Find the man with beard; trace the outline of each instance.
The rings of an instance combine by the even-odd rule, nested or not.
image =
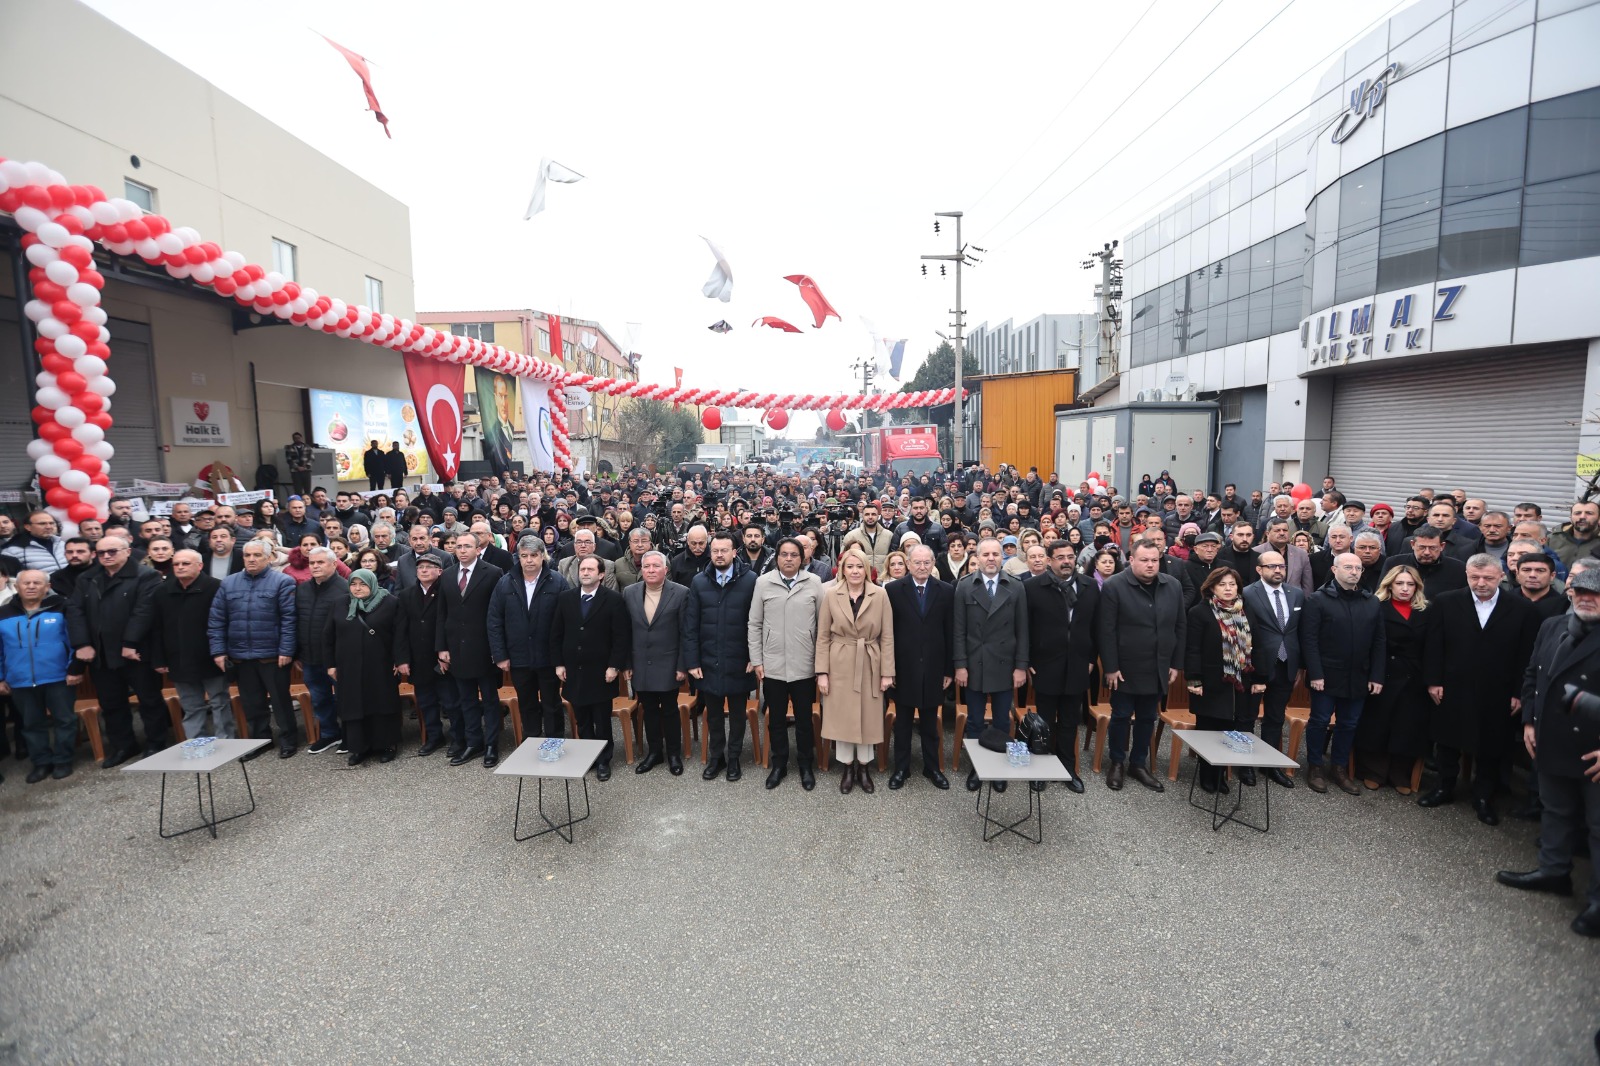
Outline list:
[[[49,575],[49,581],[52,591],[66,599],[70,599],[80,578],[95,565],[92,545],[87,539],[80,536],[67,539],[64,543],[66,566]]]

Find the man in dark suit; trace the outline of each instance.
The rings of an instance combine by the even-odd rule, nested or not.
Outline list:
[[[519,710],[525,736],[563,737],[565,732],[559,685],[551,643],[558,596],[572,587],[551,564],[544,543],[537,536],[525,535],[518,545],[518,568],[500,580],[489,602],[487,623],[490,652],[497,669],[508,673],[518,694]]]
[[[1409,565],[1416,569],[1423,578],[1424,594],[1432,601],[1447,591],[1467,589],[1466,571],[1464,563],[1445,554],[1442,536],[1432,525],[1424,525],[1407,541],[1410,553],[1390,556],[1384,567],[1385,573],[1401,565]]]
[[[1253,712],[1258,700],[1265,700],[1260,732],[1262,740],[1281,751],[1286,708],[1302,665],[1299,624],[1305,603],[1304,592],[1286,583],[1286,564],[1282,555],[1273,550],[1256,555],[1259,580],[1245,587],[1242,600],[1252,636],[1252,670],[1255,678],[1247,698]],[[1266,775],[1281,787],[1294,788],[1293,780],[1280,769],[1270,769]],[[1255,771],[1247,767],[1241,774],[1242,783],[1254,785]]]
[[[1367,697],[1381,694],[1387,666],[1385,629],[1377,599],[1359,585],[1363,570],[1360,558],[1350,552],[1334,559],[1333,580],[1308,598],[1301,621],[1301,643],[1312,700],[1306,735],[1308,788],[1325,794],[1329,780],[1348,795],[1359,795],[1360,787],[1351,780],[1347,767],[1357,726]],[[1334,722],[1331,757],[1326,754],[1330,721]]]
[[[1107,773],[1107,787],[1119,791],[1128,775],[1154,792],[1164,792],[1164,786],[1147,768],[1150,744],[1163,697],[1176,680],[1183,660],[1186,620],[1183,589],[1178,580],[1160,572],[1162,553],[1156,543],[1142,542],[1134,547],[1126,570],[1108,579],[1101,590],[1098,647],[1107,688],[1111,693],[1112,719],[1109,732],[1111,766]]]
[[[711,567],[694,577],[690,587],[683,628],[683,662],[697,682],[704,702],[709,758],[701,777],[713,781],[725,767],[730,783],[742,778],[740,757],[746,724],[746,702],[757,681],[749,656],[748,621],[757,577],[739,556],[733,533],[719,530],[710,541]]]
[[[449,569],[454,563],[452,556],[434,545],[431,534],[432,528],[431,523],[423,522],[411,527],[408,533],[409,550],[402,553],[396,561],[394,570],[397,590],[402,590],[413,587],[418,583],[417,561],[425,554],[437,560],[441,571]]]
[[[1586,820],[1592,872],[1589,882],[1587,907],[1571,922],[1572,931],[1587,937],[1600,937],[1600,716],[1570,707],[1566,692],[1569,685],[1591,696],[1600,690],[1600,568],[1590,567],[1572,575],[1566,586],[1573,610],[1568,615],[1547,620],[1538,632],[1520,690],[1523,743],[1537,771],[1542,808],[1537,869],[1524,872],[1498,871],[1498,882],[1516,888],[1567,896],[1573,892],[1570,872],[1579,835]]]
[[[452,720],[457,716],[456,686],[452,680],[439,674],[435,645],[442,580],[446,565],[430,550],[421,554],[410,554],[401,562],[410,562],[414,579],[411,585],[401,588],[397,594],[404,643],[410,651],[409,665],[401,664],[400,672],[412,685],[418,715],[427,738],[415,754],[422,758],[432,754],[445,744],[445,732],[440,712]]]
[[[517,568],[517,558],[509,551],[494,544],[492,527],[489,518],[479,515],[471,520],[470,527],[478,542],[480,555],[483,560],[493,565],[504,573],[509,573]]]
[[[948,779],[940,772],[937,718],[942,712],[944,693],[953,679],[953,616],[954,596],[951,586],[934,578],[935,552],[927,544],[913,546],[909,558],[909,575],[886,585],[895,634],[895,686],[890,691],[896,707],[893,742],[894,769],[888,783],[891,790],[902,788],[909,774],[913,723],[920,725],[922,772],[938,789],[949,789]]]
[[[1000,541],[988,536],[977,545],[978,570],[958,583],[955,587],[953,649],[956,683],[965,689],[968,712],[966,737],[977,740],[984,732],[986,708],[991,714],[991,725],[1009,734],[1016,690],[1027,681],[1029,642],[1027,603],[1021,582],[1001,569],[1002,551]],[[977,792],[982,785],[974,769],[966,780],[967,791]],[[1005,792],[1005,782],[994,782],[996,792]]]
[[[631,635],[629,619],[621,594],[601,586],[601,558],[588,556],[578,568],[579,587],[558,594],[549,647],[555,674],[563,684],[563,695],[573,707],[580,738],[605,741],[605,746],[596,763],[597,780],[606,781],[611,777],[612,737],[612,704],[618,692],[617,679],[627,664]]]
[[[1050,727],[1055,753],[1072,772],[1065,785],[1076,794],[1085,791],[1082,779],[1077,774],[1077,731],[1095,652],[1100,588],[1094,580],[1080,580],[1074,573],[1076,558],[1074,547],[1066,540],[1052,540],[1045,546],[1050,568],[1024,582],[1028,611],[1030,673],[1039,712]],[[1045,783],[1036,781],[1030,786],[1042,792]]]
[[[299,583],[296,588],[295,607],[297,638],[296,658],[309,693],[318,726],[318,741],[307,749],[310,754],[320,754],[342,746],[342,723],[338,714],[338,696],[328,670],[333,664],[332,648],[324,638],[324,630],[331,614],[347,612],[349,603],[349,584],[337,571],[339,559],[330,548],[318,547],[310,550],[309,566],[312,576],[310,580]]]
[[[681,628],[688,591],[683,585],[668,580],[670,564],[664,552],[650,550],[639,560],[640,581],[625,588],[622,594],[631,625],[631,636],[628,675],[643,710],[648,752],[634,772],[647,773],[665,759],[673,776],[682,774],[682,738],[675,700],[679,685],[686,677],[681,658]]]
[[[1503,568],[1492,555],[1473,555],[1466,564],[1468,589],[1445,591],[1429,603],[1430,623],[1424,661],[1424,676],[1435,708],[1432,725],[1439,769],[1438,787],[1418,799],[1420,807],[1437,807],[1452,802],[1463,753],[1473,756],[1473,800],[1478,819],[1489,826],[1499,822],[1491,800],[1514,741],[1513,721],[1521,712],[1522,681],[1539,627],[1538,613],[1529,602],[1500,590]]]
[[[491,656],[488,629],[489,604],[502,571],[479,558],[477,540],[468,530],[461,530],[451,542],[457,565],[441,589],[435,646],[439,660],[454,685],[460,705],[458,713],[451,720],[451,765],[463,765],[481,752],[485,768],[497,766],[500,717],[498,698],[499,673]]]

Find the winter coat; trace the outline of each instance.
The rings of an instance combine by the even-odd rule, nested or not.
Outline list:
[[[314,579],[299,584],[296,589],[297,649],[296,656],[304,666],[324,667],[333,665],[331,648],[324,638],[331,612],[347,612],[349,600],[349,583],[336,574],[321,584]]]
[[[987,693],[1002,692],[1015,687],[1013,671],[1027,669],[1029,664],[1029,637],[1027,600],[1021,580],[1002,572],[997,576],[998,584],[994,598],[989,597],[982,572],[976,572],[956,583],[954,607],[954,667],[968,671],[967,688],[975,692]]]
[[[1183,668],[1187,622],[1183,588],[1178,579],[1158,573],[1150,585],[1142,584],[1129,569],[1107,578],[1101,588],[1098,647],[1104,675],[1120,672],[1124,677],[1118,689],[1134,695],[1163,695],[1169,688],[1168,671]]]
[[[618,694],[618,681],[606,681],[605,674],[608,669],[622,670],[626,668],[630,649],[631,631],[628,612],[621,595],[602,584],[596,589],[586,618],[582,612],[582,587],[569,588],[557,597],[550,639],[550,657],[553,665],[564,668],[567,676],[562,686],[563,699],[575,706],[610,703]]]
[[[1600,722],[1593,716],[1569,712],[1566,708],[1565,688],[1572,685],[1588,693],[1600,693],[1600,625],[1583,632],[1573,614],[1547,620],[1540,628],[1523,681],[1521,722],[1535,727],[1536,751],[1535,765],[1540,774],[1577,779],[1592,765],[1582,761],[1582,755],[1600,749]]]
[[[886,591],[870,582],[864,583],[860,609],[853,613],[847,584],[842,579],[830,585],[820,601],[814,673],[828,675],[828,695],[822,697],[821,735],[826,739],[857,744],[876,744],[884,741],[884,701],[881,678],[895,676],[896,656],[892,613]]]
[[[1190,711],[1197,716],[1233,720],[1238,706],[1245,700],[1248,687],[1254,680],[1247,661],[1244,674],[1239,680],[1244,689],[1237,688],[1224,674],[1224,645],[1221,626],[1215,615],[1211,601],[1203,599],[1187,612],[1184,666],[1185,683],[1189,685],[1199,684],[1202,690],[1200,694],[1189,693]],[[1248,617],[1241,612],[1241,620],[1248,624]]]
[[[748,621],[757,578],[736,554],[732,576],[725,586],[718,586],[715,568],[710,567],[695,576],[690,585],[683,626],[683,669],[688,670],[700,669],[703,675],[698,688],[708,695],[746,695],[756,687],[755,673],[749,670]]]
[[[1082,693],[1087,690],[1090,672],[1095,660],[1100,589],[1092,579],[1073,576],[1063,583],[1047,572],[1024,583],[1028,609],[1029,657],[1033,686],[1039,693],[1053,695]]]
[[[794,577],[792,589],[786,587],[781,572],[772,570],[757,578],[748,623],[749,661],[763,669],[764,676],[783,681],[794,681],[813,677],[818,619],[823,591],[822,582],[803,570]]]
[[[261,660],[294,655],[296,650],[295,581],[291,578],[268,569],[257,575],[241,572],[223,580],[213,601],[208,621],[208,642],[211,656],[225,655],[236,660]]]
[[[690,593],[683,586],[670,581],[664,583],[654,619],[647,621],[644,608],[645,583],[641,581],[625,589],[622,594],[629,616],[631,631],[628,667],[632,672],[632,682],[635,692],[676,692],[679,686],[677,674],[681,669],[683,613]]]
[[[315,639],[325,648],[325,664],[337,671],[338,699],[338,718],[344,723],[382,716],[398,717],[400,713],[399,680],[393,671],[396,665],[409,661],[409,644],[400,605],[394,596],[389,596],[370,610],[349,617],[350,598],[347,588],[342,595],[334,595],[331,589],[323,595],[334,600]]]
[[[1427,687],[1442,686],[1444,695],[1432,714],[1432,741],[1470,754],[1499,755],[1514,739],[1514,721],[1509,701],[1520,698],[1523,680],[1539,627],[1539,619],[1532,605],[1523,599],[1500,592],[1486,624],[1480,625],[1471,589],[1452,590],[1430,600],[1427,612],[1431,617],[1424,659],[1424,677]]]
[[[114,575],[98,567],[79,580],[73,598],[68,602],[67,615],[74,647],[93,648],[100,663],[120,663],[124,648],[147,652],[153,621],[153,596],[162,583],[161,575],[127,561]]]
[[[221,586],[221,582],[202,571],[186,589],[176,578],[164,581],[155,592],[153,601],[154,621],[150,664],[153,668],[166,669],[168,678],[175,682],[201,682],[221,675],[210,653],[207,635],[211,605]]]
[[[64,682],[75,651],[69,636],[65,602],[59,595],[46,595],[37,611],[29,616],[17,598],[0,608],[0,680],[15,689]]]
[[[1409,619],[1403,617],[1389,600],[1380,607],[1385,633],[1385,676],[1381,693],[1368,699],[1357,728],[1356,745],[1358,749],[1415,758],[1427,754],[1431,747],[1431,717],[1433,706],[1427,694],[1423,675],[1425,651],[1435,613],[1432,602],[1427,609],[1413,609]]]
[[[66,566],[64,540],[59,537],[37,538],[26,530],[19,530],[0,550],[0,554],[17,563],[16,572],[31,569],[39,570],[49,575]]]
[[[1300,620],[1301,647],[1305,663],[1307,682],[1322,680],[1325,684],[1324,694],[1337,698],[1365,699],[1369,683],[1382,684],[1385,676],[1386,658],[1386,640],[1377,598],[1362,589],[1345,591],[1334,581],[1308,598]]]
[[[531,605],[526,597],[524,577],[520,569],[504,574],[493,589],[488,608],[488,636],[491,659],[496,663],[509,661],[512,669],[539,669],[553,666],[550,649],[557,597],[572,587],[557,570],[546,564],[542,570]],[[449,584],[451,572],[440,578]]]
[[[925,608],[919,610],[915,579],[909,576],[888,583],[885,589],[892,613],[895,636],[895,679],[894,698],[898,708],[936,709],[942,706],[946,682],[954,673],[954,592],[951,585],[931,577],[927,583]]]

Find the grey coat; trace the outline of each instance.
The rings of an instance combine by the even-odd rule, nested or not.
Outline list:
[[[986,590],[983,577],[980,571],[964,577],[955,587],[954,622],[954,667],[968,670],[967,687],[976,692],[1001,692],[1014,687],[1013,670],[1027,670],[1029,641],[1027,601],[1023,584],[1019,579],[1003,572],[999,575],[997,591],[992,601]]]
[[[823,594],[821,581],[804,569],[795,576],[793,590],[785,588],[782,574],[775,569],[758,577],[748,623],[749,661],[763,669],[764,676],[784,681],[803,680],[814,676],[819,609]]]
[[[678,671],[682,670],[681,651],[682,621],[689,590],[671,581],[665,583],[653,622],[646,622],[644,607],[645,585],[642,581],[627,587],[622,593],[631,626],[630,668],[635,692],[670,692],[679,689]]]
[[[1101,590],[1099,624],[1100,631],[1099,648],[1103,672],[1107,675],[1119,672],[1124,676],[1119,689],[1134,695],[1160,695],[1169,689],[1168,670],[1181,670],[1184,663],[1186,616],[1183,589],[1177,579],[1158,572],[1152,584],[1146,587],[1127,569],[1106,580]]]

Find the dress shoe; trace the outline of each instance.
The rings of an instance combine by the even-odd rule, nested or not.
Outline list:
[[[241,757],[240,761],[243,762],[253,761],[254,759],[258,758],[268,750],[268,746],[263,746],[254,749]]]
[[[842,795],[846,795],[850,793],[855,784],[854,764],[841,764],[841,770],[840,791]]]
[[[596,777],[598,781],[603,782],[608,781],[612,775],[612,769],[609,762],[598,762],[596,765]]]
[[[393,761],[396,756],[396,750],[393,748],[387,748],[380,752],[379,759],[380,763],[388,763]]]
[[[1294,779],[1288,776],[1284,770],[1275,768],[1266,771],[1265,775],[1267,779],[1283,788],[1291,789],[1295,788]]]
[[[1164,792],[1164,785],[1150,773],[1146,767],[1138,766],[1130,769],[1128,773],[1133,779],[1148,789],[1155,792]]]
[[[787,764],[782,765],[775,765],[769,773],[765,781],[765,788],[769,790],[777,788],[787,774]]]
[[[57,765],[53,770],[51,775],[53,779],[58,780],[64,779],[70,776],[73,772],[73,767],[69,764]]]
[[[1069,772],[1070,776],[1065,783],[1066,788],[1075,794],[1083,794],[1086,790],[1085,782],[1077,774]]]
[[[1536,869],[1531,871],[1521,872],[1502,870],[1497,872],[1496,877],[1497,882],[1506,886],[1530,891],[1543,892],[1565,897],[1572,895],[1573,889],[1570,874],[1546,874]]]
[[[908,777],[907,771],[900,769],[896,769],[890,776],[888,780],[888,786],[890,790],[898,790],[903,787]]]
[[[465,765],[481,754],[482,749],[474,746],[465,749],[451,759],[449,764],[453,766]]]
[[[1334,765],[1330,772],[1330,778],[1335,785],[1349,795],[1360,795],[1360,786],[1350,778],[1345,765]]]
[[[645,774],[664,762],[664,757],[660,752],[648,752],[644,759],[635,767],[635,774]]]
[[[1044,792],[1047,788],[1048,782],[1042,781],[1031,781],[1029,784],[1030,791],[1040,793]]]
[[[711,781],[716,779],[723,771],[727,767],[727,763],[725,759],[721,757],[716,757],[711,760],[702,772],[702,778],[706,781]]]
[[[1240,768],[1239,774],[1240,780],[1240,784],[1245,787],[1255,787],[1257,784],[1257,773],[1255,768],[1251,767]]]
[[[456,760],[461,759],[465,749],[455,746],[451,746],[445,751],[448,759],[452,765],[460,765]]]
[[[966,790],[970,792],[976,792],[980,790],[981,786],[981,782],[975,770],[970,771],[965,784]]]
[[[1001,780],[992,783],[992,787],[995,792],[1003,794],[1007,791],[1008,786],[1008,782]]]
[[[1500,821],[1498,814],[1494,809],[1491,801],[1486,799],[1476,799],[1472,802],[1479,821],[1490,826],[1498,825]]]
[[[669,771],[673,776],[681,776],[684,771],[682,757],[678,755],[669,755],[667,759]]]
[[[298,746],[285,746],[280,748],[278,753],[280,760],[285,760],[290,758],[297,754],[298,750]]]
[[[800,779],[802,787],[805,791],[812,791],[816,786],[816,781],[813,767],[809,764],[801,764],[799,771]]]
[[[1223,795],[1227,795],[1231,792],[1228,780],[1228,776],[1225,772],[1219,771],[1216,779],[1217,791]]]
[[[733,758],[728,764],[726,774],[726,780],[731,783],[736,782],[742,779],[742,768],[740,758]]]
[[[27,784],[36,784],[43,780],[51,774],[51,768],[46,766],[34,766],[25,779]]]
[[[950,784],[946,776],[938,770],[925,768],[922,772],[924,777],[928,779],[935,787],[941,790],[949,790]]]
[[[1321,764],[1312,764],[1308,767],[1307,778],[1308,787],[1313,791],[1319,794],[1327,793],[1328,781],[1326,771]]]
[[[137,756],[140,750],[131,745],[118,751],[109,753],[102,763],[102,769],[111,769]]]
[[[1543,805],[1536,800],[1513,812],[1511,817],[1518,820],[1536,822],[1542,820]]]
[[[869,763],[858,763],[858,783],[864,793],[871,794],[875,793],[875,784],[871,775]]]
[[[445,743],[443,737],[437,736],[431,738],[420,747],[415,754],[415,757],[427,757],[444,747]]]
[[[487,744],[485,748],[482,763],[483,767],[491,769],[498,765],[499,759],[497,744]]]
[[[1452,803],[1454,798],[1452,789],[1442,788],[1436,788],[1419,798],[1418,805],[1425,808],[1434,808]]]
[[[354,767],[362,764],[366,760],[368,753],[364,751],[357,751],[350,754],[347,759],[347,765]]]
[[[1116,791],[1122,790],[1126,775],[1126,767],[1124,763],[1113,761],[1107,772],[1107,788]]]
[[[147,743],[143,750],[143,757],[147,758],[161,752],[169,745],[157,743]]]
[[[1589,938],[1600,937],[1600,903],[1592,903],[1571,922],[1571,929],[1578,934]]]
[[[1199,778],[1199,786],[1202,791],[1208,794],[1213,794],[1217,792],[1217,787],[1215,779],[1209,776]]]

